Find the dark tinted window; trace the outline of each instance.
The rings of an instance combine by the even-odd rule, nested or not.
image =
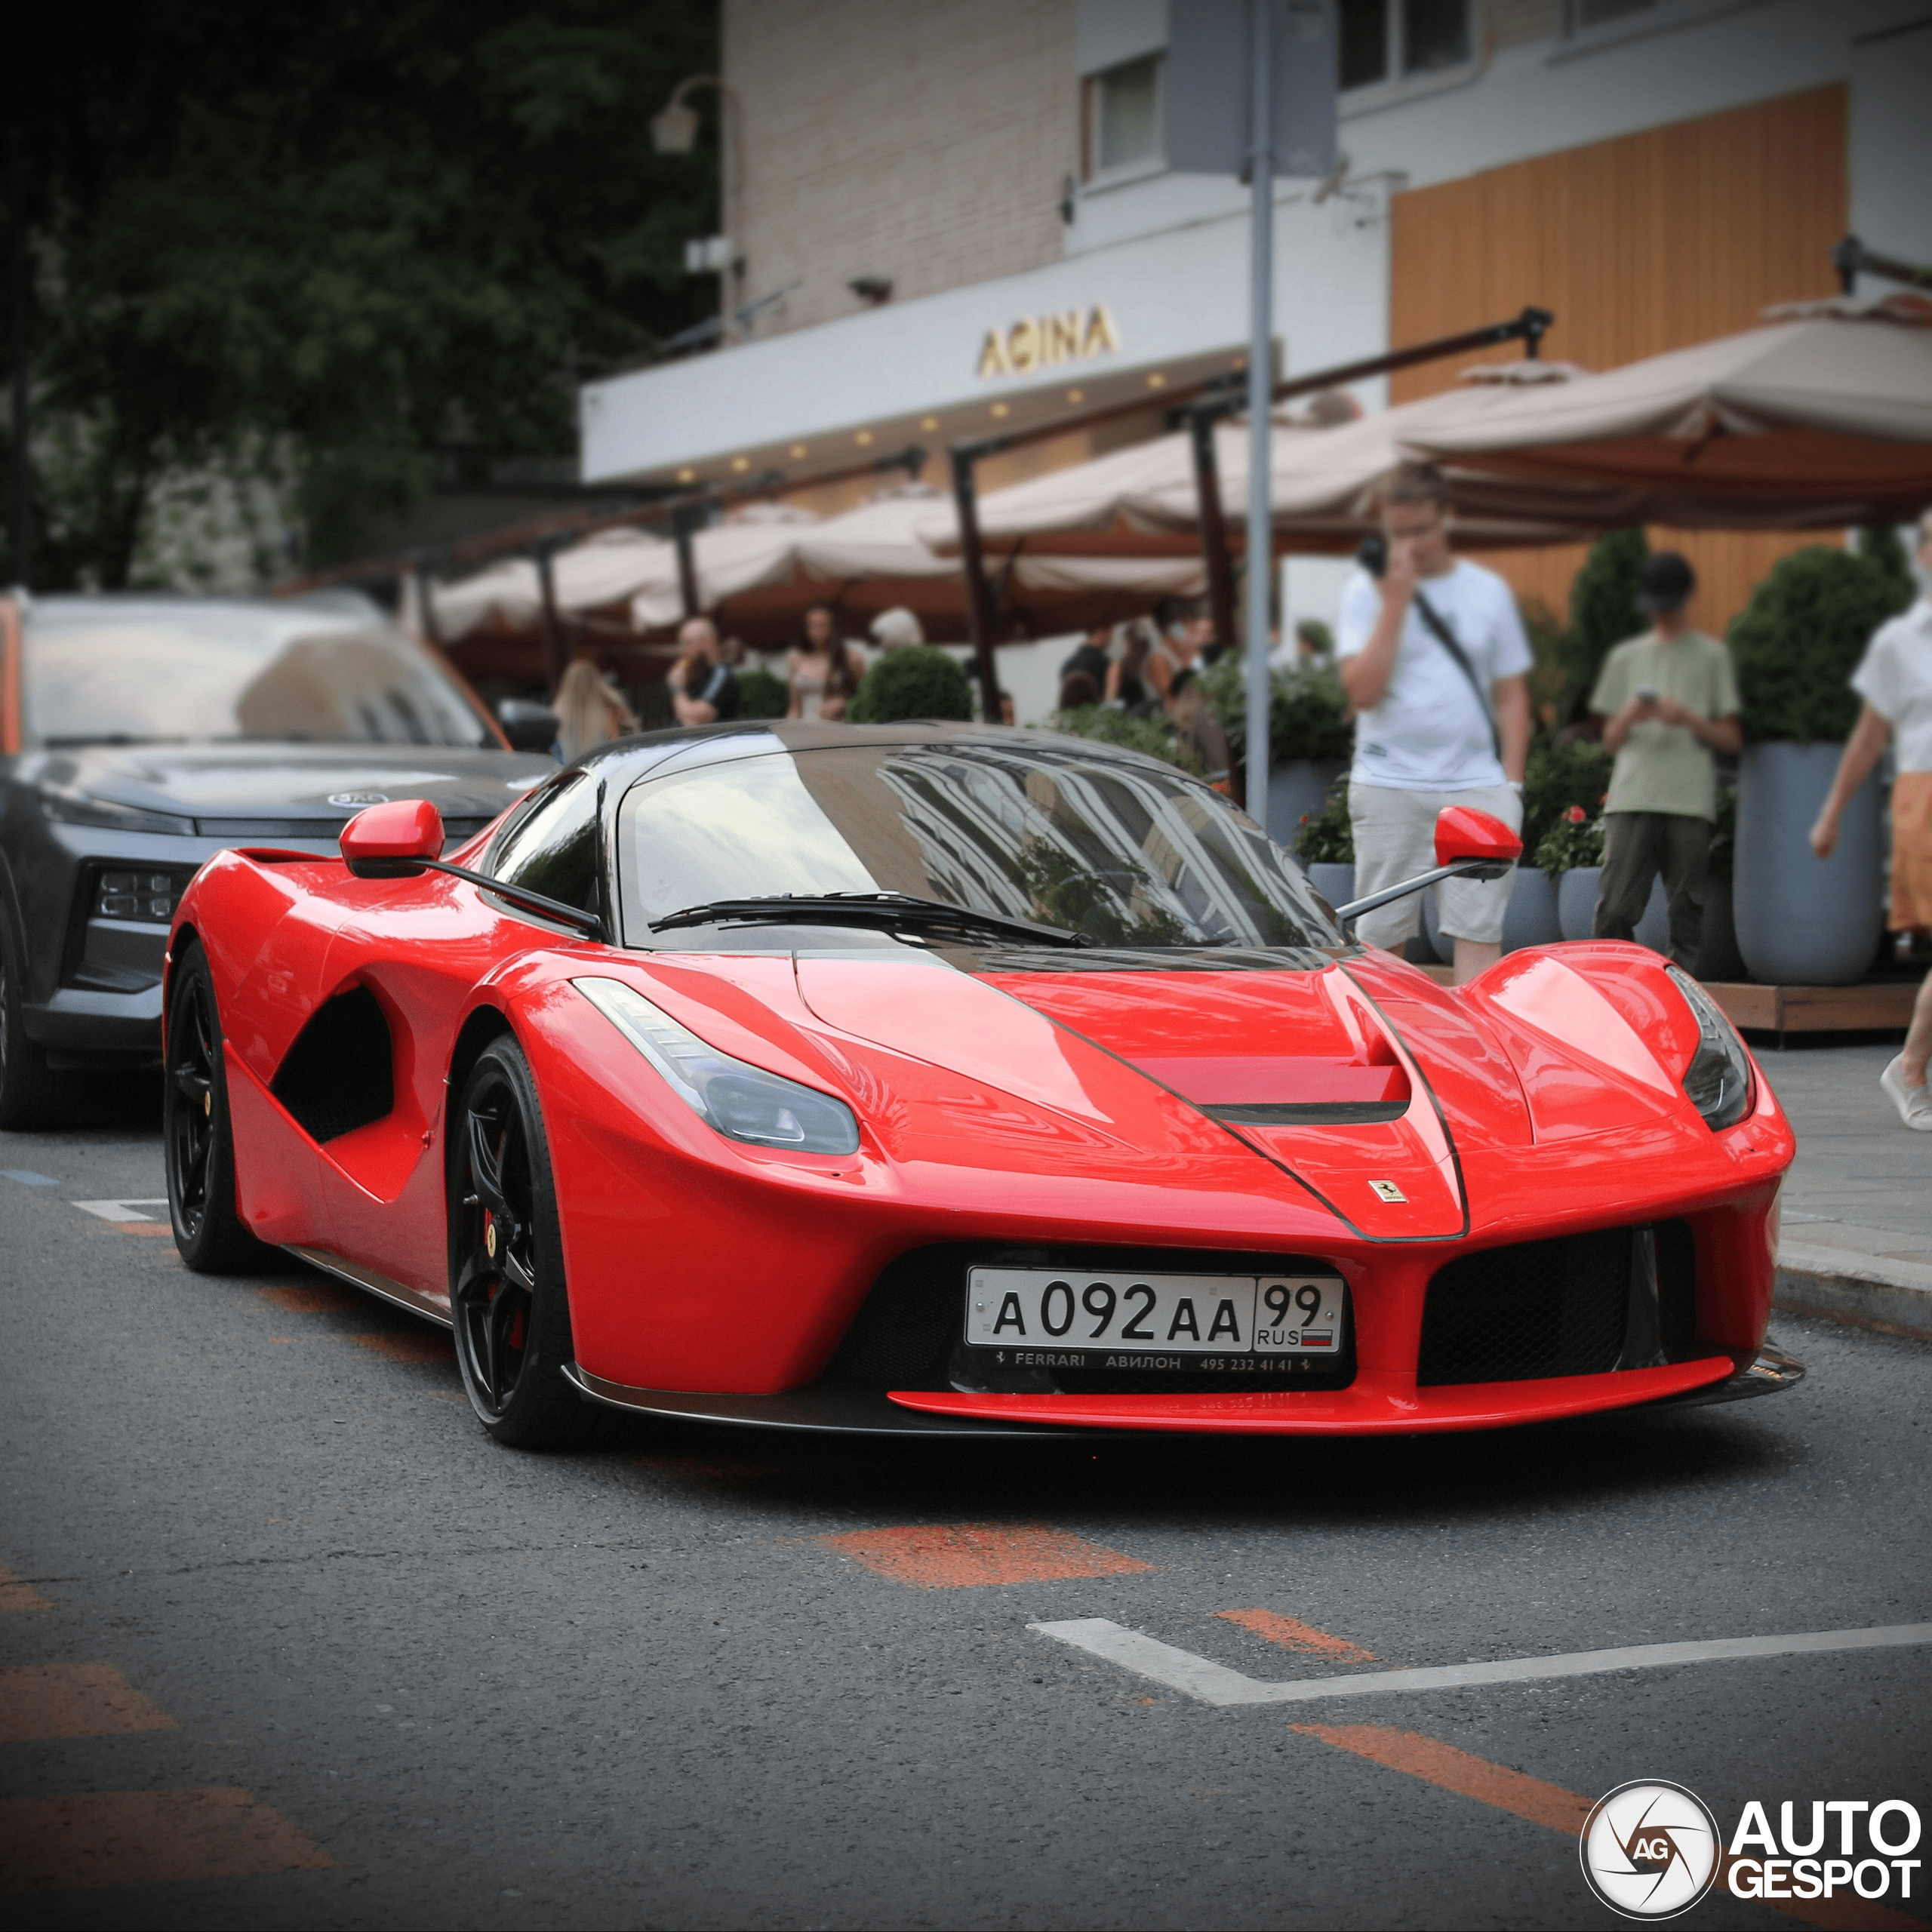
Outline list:
[[[506,883],[516,884],[566,904],[592,912],[599,911],[598,841],[599,786],[587,774],[570,773],[534,801],[497,848],[488,869],[491,875]]]
[[[1432,72],[1463,63],[1470,58],[1467,0],[1404,0],[1404,71],[1411,75]]]
[[[1339,17],[1340,47],[1340,85],[1344,91],[1384,81],[1388,78],[1388,0],[1341,0]]]
[[[1045,738],[1038,743],[862,746],[738,758],[640,783],[626,795],[620,815],[621,866],[629,942],[655,945],[649,921],[721,898],[889,891],[1075,929],[1108,947],[1337,946],[1346,943],[1321,912],[1296,864],[1223,797],[1176,771]]]

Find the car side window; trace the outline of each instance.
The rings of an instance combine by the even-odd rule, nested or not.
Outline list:
[[[598,825],[601,787],[589,774],[580,771],[568,774],[528,809],[494,851],[488,869],[491,875],[506,884],[515,884],[570,906],[595,912],[600,910]]]

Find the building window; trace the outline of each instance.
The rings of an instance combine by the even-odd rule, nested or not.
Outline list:
[[[1156,54],[1124,63],[1086,78],[1083,86],[1084,172],[1088,180],[1156,164],[1161,158],[1161,93],[1162,57]]]
[[[1469,0],[1340,0],[1340,85],[1343,91],[1428,76],[1466,64],[1472,55]],[[1576,0],[1576,4],[1617,5],[1617,0]]]

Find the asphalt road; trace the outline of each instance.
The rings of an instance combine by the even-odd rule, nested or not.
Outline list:
[[[1932,1619],[1932,1349],[1881,1336],[1787,1321],[1776,1332],[1811,1368],[1799,1390],[1744,1405],[1474,1437],[1368,1443],[848,1446],[616,1421],[596,1447],[553,1456],[499,1450],[471,1421],[445,1340],[292,1264],[256,1278],[205,1278],[183,1270],[160,1221],[112,1223],[75,1205],[162,1192],[152,1091],[131,1086],[74,1131],[0,1138],[0,1179],[5,1323],[0,1669],[0,1891],[15,1926],[1571,1926],[1620,1923],[1585,1890],[1574,1837],[1577,1804],[1639,1777],[1688,1786],[1730,1830],[1744,1804],[1898,1798],[1932,1816],[1932,1647],[1792,1656],[1284,1706],[1217,1709],[1038,1633],[1030,1623],[1100,1617],[1264,1680],[1702,1639],[1906,1624]],[[1771,1926],[1770,1908],[1718,1894],[1687,1923]]]

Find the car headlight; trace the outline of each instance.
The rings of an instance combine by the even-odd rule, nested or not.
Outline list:
[[[55,822],[128,832],[158,833],[192,837],[196,829],[192,818],[148,811],[77,791],[44,785],[40,793],[44,816]]]
[[[854,1154],[860,1146],[857,1121],[851,1109],[837,1099],[725,1055],[686,1029],[626,984],[608,978],[583,978],[571,983],[624,1034],[691,1109],[720,1134],[752,1145],[833,1155]]]
[[[1714,1132],[1734,1124],[1749,1111],[1754,1097],[1751,1062],[1740,1038],[1721,1010],[1695,980],[1673,964],[1666,969],[1698,1023],[1699,1045],[1683,1078],[1683,1087],[1694,1106]]]
[[[180,898],[194,875],[192,871],[159,871],[145,868],[125,870],[103,870],[97,874],[91,916],[165,924],[170,923]]]

